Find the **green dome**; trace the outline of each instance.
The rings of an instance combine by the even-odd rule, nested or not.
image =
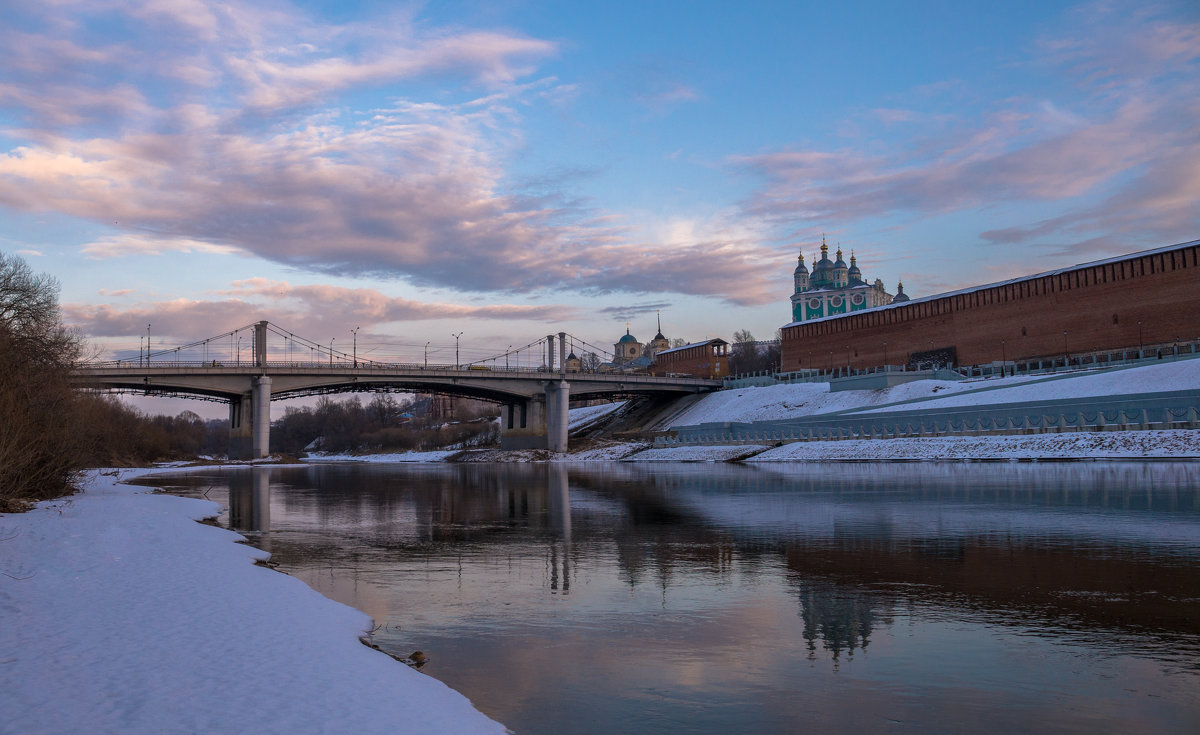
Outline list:
[[[636,343],[637,339],[631,335],[627,333],[627,334],[623,336],[619,339],[619,343]]]

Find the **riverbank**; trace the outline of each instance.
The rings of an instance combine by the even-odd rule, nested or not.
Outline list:
[[[40,503],[27,513],[0,515],[0,688],[0,733],[189,733],[204,732],[505,733],[505,728],[476,711],[466,698],[437,681],[361,644],[358,638],[372,629],[368,616],[322,596],[298,580],[255,564],[270,555],[242,543],[241,535],[196,521],[218,514],[217,503],[158,494],[119,483],[152,470],[89,472],[78,495]]]
[[[314,461],[385,462],[687,462],[942,461],[1071,461],[1153,459],[1200,460],[1200,430],[1171,430],[1163,431],[1121,431],[1026,435],[921,437],[867,440],[815,441],[772,444],[700,445],[657,448],[645,442],[590,442],[562,455],[539,450],[502,451],[497,449],[366,455],[326,455]]]

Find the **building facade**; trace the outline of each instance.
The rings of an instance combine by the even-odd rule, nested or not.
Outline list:
[[[892,303],[894,297],[885,290],[882,281],[877,279],[869,285],[864,279],[852,253],[849,266],[844,262],[840,246],[836,252],[836,260],[831,261],[828,256],[828,247],[823,238],[820,259],[815,262],[812,272],[808,271],[803,255],[799,255],[793,278],[794,291],[791,297],[792,317],[793,323],[860,311]],[[904,299],[902,287],[895,298]]]
[[[861,368],[931,362],[967,365],[1006,363],[1040,357],[1062,358],[1076,352],[1124,349],[1200,338],[1200,244],[1199,240],[938,295],[899,302],[858,312],[812,320],[796,320],[782,328],[782,370]]]
[[[722,339],[716,338],[675,348],[667,349],[658,352],[650,369],[651,374],[658,376],[675,375],[685,375],[697,377],[718,379],[728,377],[729,373],[728,343]]]

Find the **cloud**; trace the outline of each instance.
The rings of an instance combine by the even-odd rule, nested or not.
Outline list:
[[[160,255],[167,252],[228,254],[241,252],[238,248],[184,238],[162,238],[149,235],[122,234],[104,237],[82,246],[81,252],[90,257],[98,259],[123,257],[133,255]]]
[[[621,305],[602,308],[597,313],[611,316],[614,321],[633,321],[641,317],[657,313],[672,307],[671,302],[652,302],[648,303]]]
[[[337,26],[320,23],[286,6],[253,7],[174,0],[162,3],[74,3],[46,6],[23,28],[0,31],[0,92],[14,113],[30,123],[20,144],[0,153],[0,205],[26,211],[58,213],[101,223],[123,232],[82,246],[89,257],[145,256],[167,252],[236,252],[322,274],[389,278],[465,291],[515,293],[564,289],[586,294],[638,291],[708,294],[739,303],[764,303],[774,287],[760,271],[775,256],[771,248],[742,237],[723,239],[720,226],[686,241],[639,239],[611,213],[594,211],[550,181],[531,194],[506,179],[505,166],[521,147],[519,107],[574,94],[577,87],[548,78],[522,83],[535,63],[557,52],[555,43],[497,31],[427,29],[399,16],[396,22]],[[446,76],[483,95],[435,102],[404,95],[406,82],[424,83]],[[354,109],[339,95],[384,87],[396,93],[387,109]],[[673,104],[697,98],[695,90],[672,82],[656,90]]]
[[[376,290],[322,285],[293,285],[286,282],[257,278],[233,282],[232,288],[209,299],[177,299],[132,305],[121,308],[111,305],[63,304],[64,320],[92,337],[120,337],[143,333],[148,322],[153,325],[154,333],[187,341],[213,336],[254,323],[264,314],[270,314],[272,322],[305,337],[318,338],[329,333],[340,334],[357,325],[368,329],[388,323],[454,319],[556,322],[576,317],[575,308],[558,305],[524,305],[502,304],[470,305],[420,302],[389,296]],[[197,335],[197,325],[202,325],[206,333]]]
[[[1182,239],[1200,226],[1195,172],[1200,169],[1200,128],[1195,125],[1200,87],[1200,24],[1118,5],[1091,5],[1069,14],[1070,31],[1041,39],[1030,67],[1059,78],[1059,99],[1009,98],[972,120],[930,116],[914,137],[882,146],[875,141],[860,148],[783,150],[730,158],[730,165],[762,178],[764,185],[744,203],[746,214],[782,224],[822,223],[831,228],[865,220],[899,216],[929,217],[1011,203],[1054,203],[1062,214],[1039,221],[980,233],[985,241],[1010,244],[1038,239],[1071,253],[1093,252],[1098,246],[1128,251],[1130,239],[1158,241]],[[909,110],[878,109],[870,112],[885,128],[917,116]]]

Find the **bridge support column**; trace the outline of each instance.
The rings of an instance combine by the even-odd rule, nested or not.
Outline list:
[[[545,390],[546,398],[547,450],[560,453],[566,452],[568,448],[568,421],[570,385],[566,380],[547,383]]]
[[[539,396],[517,403],[504,405],[501,412],[501,449],[506,450],[531,449],[546,449],[547,443],[546,402]]]
[[[266,458],[269,454],[270,410],[271,389],[272,378],[263,376],[253,380],[253,388],[252,392],[254,407],[252,418],[253,434],[252,459]]]
[[[248,393],[231,401],[229,407],[229,440],[228,455],[230,460],[244,460],[252,457],[253,428],[253,406],[252,395]]]

